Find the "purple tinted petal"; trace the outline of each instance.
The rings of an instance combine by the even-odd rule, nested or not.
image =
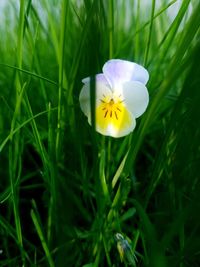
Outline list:
[[[125,82],[132,81],[138,81],[144,84],[145,85],[149,79],[149,75],[147,70],[143,67],[142,66],[132,62],[118,59],[113,59],[106,62],[103,67],[103,73],[109,82],[112,87],[116,87]]]
[[[108,82],[104,74],[102,73],[98,74],[96,74],[95,77],[96,82],[102,82],[106,84],[108,84]],[[84,84],[89,83],[91,78],[92,77],[86,77],[88,78],[84,78],[82,81]]]

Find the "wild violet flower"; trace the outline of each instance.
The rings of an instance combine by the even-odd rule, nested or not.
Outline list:
[[[149,74],[145,68],[135,63],[128,61],[117,59],[113,59],[106,62],[103,67],[103,73],[95,75],[95,116],[95,123],[96,131],[104,135],[115,137],[115,138],[124,136],[133,131],[136,125],[136,119],[144,113],[147,107],[149,100],[149,95],[146,86],[145,86],[149,78]],[[90,100],[91,102],[90,92],[91,80],[89,77],[82,80],[84,84],[79,97],[80,105],[83,112],[88,118],[89,123],[91,126],[91,107]]]

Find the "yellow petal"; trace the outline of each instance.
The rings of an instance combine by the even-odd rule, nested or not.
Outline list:
[[[125,105],[122,100],[110,99],[108,102],[106,98],[104,101],[103,99],[101,103],[96,109],[96,130],[102,134],[114,137],[121,137],[126,135],[130,133],[134,129],[136,124],[135,120],[133,116],[127,109]]]

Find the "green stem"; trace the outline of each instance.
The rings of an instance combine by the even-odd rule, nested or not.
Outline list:
[[[155,4],[156,0],[153,0],[152,3],[151,17],[149,30],[149,34],[146,48],[145,52],[144,65],[145,66],[146,66],[148,59],[149,51],[151,40],[152,31],[153,27],[154,14],[155,10]]]
[[[109,26],[108,25],[109,33],[109,58],[112,59],[113,57],[113,40],[114,24],[114,5],[113,0],[110,0],[109,3],[109,22],[108,20]]]
[[[56,159],[58,160],[60,156],[61,131],[62,131],[61,123],[62,115],[62,104],[63,88],[63,84],[64,64],[64,55],[65,41],[66,25],[66,21],[68,5],[68,1],[64,0],[63,0],[62,5],[61,24],[61,33],[60,40],[59,59],[59,80],[58,99],[58,107],[57,126],[56,145],[55,144],[56,154]]]
[[[9,173],[11,189],[12,202],[13,206],[14,218],[16,230],[17,237],[21,252],[23,264],[24,262],[23,244],[22,231],[19,211],[18,188],[15,187],[15,180],[19,178],[21,174],[21,163],[20,146],[20,142],[21,138],[19,134],[13,140],[13,133],[17,120],[20,121],[21,111],[21,105],[22,95],[23,89],[21,85],[19,73],[17,71],[16,76],[15,84],[16,90],[16,105],[11,124],[9,154]],[[22,55],[23,51],[22,50],[23,40],[24,18],[25,1],[21,0],[20,3],[19,26],[18,30],[17,53],[17,64],[20,69],[22,65]]]
[[[43,248],[47,258],[48,263],[50,267],[54,267],[55,266],[50,252],[45,239],[43,232],[35,211],[33,210],[31,210],[31,217],[35,226],[38,236],[39,237]]]

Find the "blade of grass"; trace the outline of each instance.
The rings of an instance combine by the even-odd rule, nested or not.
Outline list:
[[[23,122],[11,132],[10,133],[4,140],[0,145],[0,151],[1,153],[3,149],[8,142],[12,137],[14,135],[18,132],[24,127],[28,124],[34,119],[35,119],[40,116],[47,114],[49,111],[50,110],[46,110],[44,111],[43,111],[37,114],[32,117],[31,117]],[[57,111],[57,108],[52,108],[51,111]]]
[[[119,166],[112,180],[112,188],[114,188],[119,178],[123,171],[126,161],[128,154],[128,152],[127,152],[124,157]]]
[[[56,86],[58,86],[58,83],[55,82],[45,77],[39,75],[30,71],[14,66],[8,64],[2,63],[0,63],[1,66],[9,67],[9,68],[17,70],[21,72],[29,75],[40,79]],[[67,89],[65,88],[64,88],[65,90]]]
[[[107,184],[105,174],[105,150],[102,150],[101,152],[99,168],[99,175],[100,179],[103,192],[104,196],[104,201],[103,201],[104,203],[109,202],[110,202],[110,197]]]
[[[36,146],[40,154],[43,164],[45,172],[44,178],[48,181],[49,173],[49,168],[48,166],[49,160],[47,152],[42,142],[42,139],[39,132],[36,121],[35,120],[32,110],[27,94],[25,94],[25,99],[24,104],[25,102],[25,108],[29,118],[30,116],[32,119],[30,122],[32,129],[34,137],[36,144]]]
[[[149,32],[147,43],[144,57],[144,66],[148,65],[147,64],[149,53],[150,46],[152,33],[153,25],[154,16],[155,10],[155,6],[156,0],[153,0],[152,3],[151,17],[150,21]]]
[[[159,66],[164,61],[167,56],[169,52],[173,42],[176,38],[175,38],[181,23],[187,11],[188,7],[190,3],[190,0],[184,0],[178,13],[176,17],[166,33],[165,34],[160,43],[158,47],[159,51],[163,45],[164,46],[163,50],[155,56],[153,58],[148,64],[148,67],[152,62],[153,61],[157,61],[157,65]]]
[[[44,235],[41,224],[40,225],[40,221],[38,217],[38,215],[32,208],[31,213],[31,217],[32,219],[36,230],[39,238],[40,240],[45,253],[47,261],[50,267],[54,267],[55,266],[50,252],[46,241]]]
[[[137,211],[140,218],[141,223],[143,231],[144,231],[145,237],[147,240],[147,242],[145,242],[148,246],[149,261],[150,266],[161,267],[166,267],[167,265],[166,259],[164,255],[164,251],[162,247],[158,243],[156,231],[153,225],[149,219],[147,214],[139,202],[134,199],[132,201]]]
[[[113,0],[110,0],[109,3],[109,18],[108,22],[109,38],[109,59],[112,59],[113,57],[113,43],[114,27],[114,4]]]
[[[13,242],[15,242],[20,248],[20,245],[18,241],[16,230],[4,217],[0,215],[0,223],[1,229],[3,229],[8,236],[12,238]],[[25,238],[24,239],[24,243],[30,247],[28,248],[34,249],[34,245],[31,243]],[[24,255],[28,261],[30,264],[31,262],[30,258],[27,252],[22,248],[19,249],[23,250]]]
[[[139,39],[138,35],[140,34],[138,33],[143,33],[144,29],[151,23],[151,20],[149,20],[141,26],[137,28],[136,29],[136,30],[132,36],[130,37],[133,38],[135,41],[136,39],[136,43],[137,43],[137,39]],[[153,20],[154,20],[167,10],[168,8],[176,2],[178,1],[176,0],[174,0],[172,1],[163,8],[162,6],[161,9],[154,15]],[[129,41],[130,40],[124,41],[124,39],[121,47],[121,49],[122,49],[127,46],[127,45]],[[140,3],[140,0],[138,0],[138,3]],[[136,46],[136,52],[137,50],[137,45]]]
[[[200,23],[200,11],[199,13],[200,3],[193,12],[192,16],[191,16],[186,28],[184,31],[185,32],[181,39],[179,47],[173,59],[169,65],[166,76],[169,78],[163,81],[161,85],[159,90],[152,100],[150,105],[144,117],[143,118],[137,133],[137,142],[135,142],[136,135],[133,139],[132,143],[126,163],[127,163],[127,168],[129,169],[128,165],[132,164],[134,162],[142,142],[151,122],[155,120],[155,116],[156,112],[160,106],[160,104],[171,87],[173,83],[175,83],[177,78],[180,74],[184,72],[184,71],[188,66],[187,61],[184,65],[184,56],[187,51],[189,47],[191,42],[199,29]],[[172,72],[173,69],[173,74]]]
[[[67,2],[69,1],[63,0],[62,3],[61,23],[61,34],[60,38],[58,63],[59,65],[59,79],[58,98],[58,107],[57,126],[57,130],[55,146],[56,153],[56,157],[57,161],[59,160],[60,156],[61,136],[61,132],[63,132],[63,124],[61,123],[62,119],[62,109],[63,103],[62,105],[63,92],[62,87],[63,89],[63,83],[64,63],[64,52],[66,37],[66,22],[68,7],[69,3]]]
[[[136,26],[135,24],[136,32],[137,32],[139,28],[140,22],[140,0],[137,0],[136,19]],[[140,40],[139,39],[140,35],[138,34],[137,34],[134,39],[135,41],[134,52],[135,50],[135,57],[136,63],[139,55],[139,47],[140,43],[139,45]]]

